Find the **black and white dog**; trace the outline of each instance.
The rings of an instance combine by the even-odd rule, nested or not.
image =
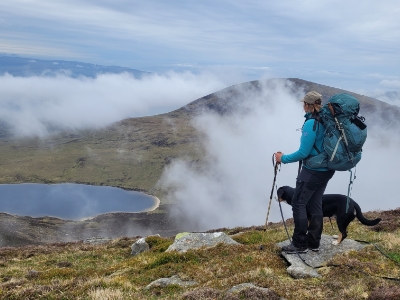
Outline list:
[[[323,217],[331,217],[336,215],[336,220],[338,228],[340,232],[339,236],[337,240],[332,243],[335,245],[337,245],[343,241],[347,236],[347,228],[350,223],[354,220],[356,216],[361,223],[368,226],[373,226],[379,223],[382,220],[379,218],[373,220],[369,220],[365,218],[362,214],[360,207],[354,200],[350,198],[349,207],[347,214],[346,212],[347,196],[339,194],[324,194],[322,200]],[[295,191],[295,189],[291,187],[287,186],[282,186],[277,190],[278,200],[280,202],[284,201],[291,205],[291,201]]]

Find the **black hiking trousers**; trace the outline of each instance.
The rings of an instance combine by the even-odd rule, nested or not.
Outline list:
[[[331,170],[327,171],[317,171],[308,169],[303,167],[297,178],[295,192],[292,199],[292,207],[294,223],[295,228],[292,239],[295,247],[302,248],[309,248],[313,249],[319,247],[323,228],[322,197],[329,181],[334,175],[335,171]]]

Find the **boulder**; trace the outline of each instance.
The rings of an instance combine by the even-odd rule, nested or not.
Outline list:
[[[191,249],[199,249],[203,247],[208,248],[213,247],[220,243],[236,245],[241,245],[235,241],[223,232],[216,232],[214,233],[192,233],[178,234],[173,244],[169,246],[166,252],[177,251],[182,253],[187,251]]]
[[[134,256],[135,256],[143,252],[145,252],[149,250],[149,246],[145,239],[147,239],[144,237],[139,239],[133,244],[132,243],[131,250],[131,255]]]
[[[300,254],[301,258],[296,254],[288,254],[282,251],[282,254],[291,265],[287,270],[290,275],[295,278],[318,277],[322,276],[318,273],[317,269],[326,265],[326,263],[336,255],[342,253],[354,250],[359,250],[363,249],[366,245],[355,241],[350,239],[346,239],[338,245],[333,245],[332,242],[333,237],[326,235],[322,235],[320,245],[319,252],[314,252],[310,250],[306,253]],[[290,244],[290,240],[286,240],[277,244],[277,246],[282,247]],[[308,266],[300,259],[303,258],[309,266]]]
[[[171,276],[173,277],[167,278],[161,278],[154,281],[145,287],[145,289],[149,289],[155,287],[165,287],[171,285],[177,285],[183,287],[197,285],[197,282],[193,281],[182,281],[179,276],[175,275]]]
[[[147,237],[145,237],[138,239],[131,247],[131,255],[134,256],[147,251],[150,249],[149,245],[146,241],[146,239]],[[153,236],[161,236],[158,234],[156,235],[150,235]]]

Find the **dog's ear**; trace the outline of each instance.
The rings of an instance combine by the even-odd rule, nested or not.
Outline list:
[[[278,199],[282,198],[282,194],[283,195],[285,191],[283,187],[280,187],[279,189],[278,187],[277,194]]]

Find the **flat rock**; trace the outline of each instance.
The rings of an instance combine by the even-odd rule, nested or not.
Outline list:
[[[145,289],[149,289],[155,287],[165,287],[171,285],[176,285],[184,287],[189,286],[197,285],[197,282],[193,281],[185,281],[181,280],[179,276],[175,275],[171,276],[173,277],[167,278],[161,278],[154,281],[145,287]]]
[[[173,244],[169,246],[166,252],[176,251],[181,252],[185,252],[191,249],[199,249],[203,247],[208,248],[215,246],[220,243],[236,245],[241,245],[235,241],[223,232],[216,232],[214,233],[186,233],[182,235],[178,234],[177,236],[180,236],[180,238],[176,238]]]
[[[112,238],[108,237],[104,237],[94,236],[95,237],[91,237],[84,240],[83,243],[88,244],[95,245],[99,245],[104,244],[108,242],[112,241]]]
[[[310,250],[306,253],[300,254],[300,255],[306,262],[309,266],[308,266],[301,260],[297,254],[288,254],[282,251],[282,254],[288,261],[291,265],[287,270],[289,274],[295,278],[318,277],[322,276],[317,272],[317,268],[324,266],[331,259],[336,255],[350,251],[355,250],[357,251],[363,249],[366,245],[355,241],[350,239],[346,239],[338,245],[333,245],[331,242],[335,240],[330,236],[326,235],[322,235],[320,245],[319,252],[314,252]],[[290,244],[290,240],[286,240],[277,244],[278,247],[282,247]]]

